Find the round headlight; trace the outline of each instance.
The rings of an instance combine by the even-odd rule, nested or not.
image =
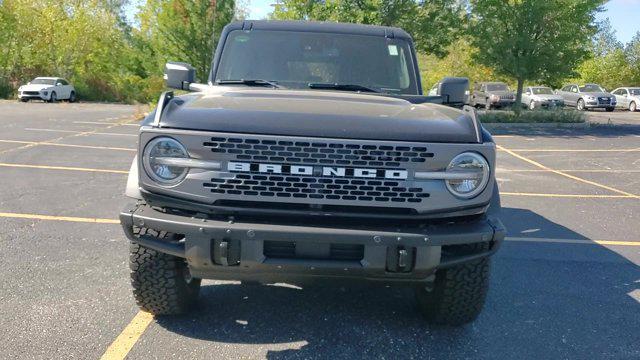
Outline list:
[[[466,152],[455,157],[450,163],[447,168],[447,173],[460,175],[445,181],[447,189],[455,196],[460,198],[467,199],[473,198],[482,192],[485,188],[489,180],[490,170],[487,160],[480,154],[470,152]]]
[[[184,146],[176,140],[168,137],[158,137],[149,142],[145,147],[143,161],[145,171],[153,180],[162,185],[167,186],[175,185],[182,181],[186,176],[189,169],[184,167],[178,167],[167,164],[163,159],[170,158],[188,158],[189,156]]]

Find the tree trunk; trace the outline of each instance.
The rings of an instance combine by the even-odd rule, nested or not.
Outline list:
[[[524,79],[519,78],[518,80],[517,78],[517,89],[515,102],[513,106],[513,108],[516,114],[520,114],[520,113],[522,109],[522,102],[521,104],[522,99],[523,87],[524,83]]]

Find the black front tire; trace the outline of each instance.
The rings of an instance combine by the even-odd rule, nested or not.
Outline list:
[[[49,102],[52,103],[56,103],[57,101],[57,94],[54,92],[52,92],[50,96]]]
[[[609,107],[605,109],[607,110],[605,111],[610,112],[612,112],[616,109],[613,107]]]
[[[23,98],[19,99],[20,101],[21,102],[25,103],[29,101],[29,99],[27,98]]]
[[[68,98],[69,103],[73,103],[77,101],[76,95],[75,92],[71,92],[70,95],[69,100]]]
[[[458,326],[473,322],[481,312],[485,302],[489,284],[490,258],[484,258],[472,262],[437,271],[435,282],[426,286],[419,286],[415,291],[418,308],[428,322],[440,325]]]
[[[134,298],[141,309],[155,315],[174,315],[186,313],[197,301],[199,293],[201,280],[190,276],[188,266],[184,259],[155,251],[135,243],[130,243],[130,258],[131,280]]]

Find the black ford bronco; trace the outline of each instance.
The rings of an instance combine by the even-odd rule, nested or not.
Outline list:
[[[222,32],[207,83],[196,83],[194,69],[186,63],[167,63],[165,77],[168,87],[189,91],[186,95],[162,94],[157,108],[140,127],[138,155],[131,166],[126,195],[136,201],[119,215],[130,244],[131,277],[135,299],[142,309],[158,315],[182,313],[195,303],[202,279],[222,279],[264,283],[319,278],[346,278],[401,283],[415,287],[418,307],[430,322],[457,325],[472,321],[481,311],[488,287],[490,259],[504,239],[505,229],[500,220],[500,200],[494,174],[496,151],[491,135],[483,129],[471,107],[463,106],[468,80],[450,77],[440,82],[439,96],[423,96],[416,55],[410,35],[398,28],[333,23],[248,21],[229,24]]]

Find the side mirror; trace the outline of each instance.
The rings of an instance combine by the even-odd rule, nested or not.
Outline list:
[[[439,85],[438,93],[442,98],[444,104],[458,105],[462,105],[466,103],[466,93],[469,88],[469,79],[460,77],[447,77],[442,79]]]
[[[164,78],[167,87],[182,90],[189,90],[189,84],[194,83],[195,81],[195,69],[189,64],[181,62],[169,62],[165,65]]]

